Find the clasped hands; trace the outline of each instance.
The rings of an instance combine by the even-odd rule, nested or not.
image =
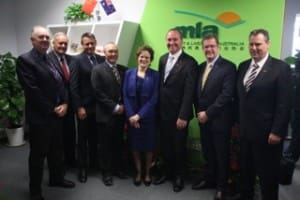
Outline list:
[[[139,124],[140,116],[137,114],[134,115],[129,118],[129,121],[130,125],[136,128],[140,128],[140,122]]]

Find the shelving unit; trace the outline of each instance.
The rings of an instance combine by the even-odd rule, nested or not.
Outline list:
[[[122,64],[126,66],[128,64],[128,60],[130,56],[131,50],[134,43],[136,34],[138,29],[138,24],[134,22],[126,21],[114,21],[110,22],[85,23],[58,25],[47,25],[48,29],[52,37],[55,33],[59,32],[63,32],[67,34],[69,38],[69,44],[67,53],[73,55],[79,54],[82,50],[80,42],[82,34],[86,32],[90,32],[94,34],[97,40],[97,53],[101,54],[103,47],[107,42],[114,42],[118,45],[119,49],[119,58],[118,63]]]

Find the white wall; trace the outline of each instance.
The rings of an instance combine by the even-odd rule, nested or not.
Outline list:
[[[21,54],[27,51],[31,48],[31,44],[29,38],[30,33],[31,29],[34,25],[39,25],[46,26],[50,24],[64,24],[64,9],[69,5],[74,2],[79,2],[83,4],[84,0],[13,0],[16,1],[15,12],[10,12],[13,13],[7,16],[12,16],[15,18],[15,22],[17,43],[17,48],[16,53]],[[136,22],[140,22],[145,5],[147,0],[112,0],[112,1],[116,8],[117,12],[107,16],[99,5],[102,21],[109,21],[120,20],[124,19]],[[2,30],[2,23],[0,21],[0,26]],[[9,2],[11,0],[3,0]],[[2,10],[2,2],[0,3]],[[10,40],[12,38],[6,38]]]
[[[300,1],[298,0],[286,0],[285,14],[284,19],[284,26],[282,43],[281,58],[283,59],[289,56],[291,56],[292,52],[293,34],[294,29],[295,17],[297,13],[300,14]],[[300,45],[299,48],[300,50]]]
[[[15,27],[15,15],[11,13],[14,13],[14,4],[15,0],[2,0],[0,4],[0,25],[1,29],[0,34],[0,54],[3,54],[9,51],[14,55],[16,56],[17,54],[16,30]]]

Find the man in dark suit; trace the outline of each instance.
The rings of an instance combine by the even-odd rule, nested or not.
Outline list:
[[[123,79],[126,68],[123,66],[117,64],[118,54],[118,47],[113,43],[107,43],[104,47],[104,52],[106,61],[96,66],[92,71],[91,81],[96,95],[96,120],[98,124],[98,132],[100,147],[100,152],[101,166],[103,174],[103,183],[107,186],[113,185],[113,181],[112,174],[115,173],[121,178],[126,178],[122,172],[122,159],[123,135],[124,122],[125,120],[124,107],[122,97],[122,89]]]
[[[70,76],[70,72],[69,65],[71,62],[72,57],[66,54],[67,49],[68,45],[68,38],[66,34],[62,32],[59,32],[54,35],[52,43],[53,50],[49,52],[49,56],[52,60],[59,68],[61,72],[64,76],[63,76],[69,96],[68,108],[66,114],[63,118],[63,137],[64,155],[64,159],[65,167],[71,167],[71,168],[76,166],[75,152],[76,140],[75,121],[73,108],[72,103],[70,96],[70,88],[69,84]]]
[[[96,101],[95,94],[92,87],[91,80],[91,72],[94,66],[105,61],[102,56],[95,54],[96,40],[95,36],[91,33],[87,32],[81,36],[81,44],[84,50],[82,53],[75,57],[73,62],[70,64],[71,68],[70,84],[73,104],[75,112],[77,116],[78,122],[78,165],[79,169],[78,176],[79,181],[83,183],[87,181],[87,170],[88,166],[94,168],[98,168],[97,157],[97,135],[95,115],[96,107]]]
[[[206,172],[203,180],[197,183],[192,186],[193,189],[201,189],[216,186],[217,190],[215,199],[223,199],[227,179],[229,163],[229,149],[230,133],[232,124],[233,100],[235,87],[236,69],[235,65],[231,62],[223,58],[219,54],[219,42],[217,36],[210,34],[203,37],[202,42],[202,49],[207,60],[200,65],[195,97],[195,109],[201,132],[200,138],[204,157],[207,165]]]
[[[252,58],[239,64],[237,83],[237,92],[239,108],[239,123],[241,150],[240,154],[241,158],[241,199],[245,200],[249,199],[253,199],[254,193],[255,178],[258,174],[261,189],[262,199],[267,200],[274,200],[278,199],[278,177],[279,173],[280,157],[282,149],[282,141],[286,134],[289,120],[291,104],[291,77],[289,65],[269,55],[268,51],[270,45],[268,32],[263,29],[252,30],[249,36],[249,51]]]
[[[284,155],[293,159],[296,163],[300,156],[300,61],[298,60],[295,65],[294,80],[293,89],[294,87],[293,96],[293,109],[292,114],[293,112],[293,118],[291,123],[292,131],[292,139]]]
[[[62,143],[62,117],[66,114],[67,108],[67,94],[61,73],[57,66],[52,63],[46,53],[50,43],[49,33],[46,28],[39,26],[35,26],[32,31],[31,40],[33,46],[32,50],[18,57],[17,62],[17,73],[20,83],[24,90],[26,102],[25,107],[26,120],[29,125],[29,140],[30,144],[29,167],[29,175],[30,181],[29,185],[31,198],[33,200],[43,200],[41,187],[43,172],[44,159],[47,158],[49,170],[49,186],[67,187],[70,188],[76,185],[72,182],[64,179],[63,159],[62,154],[63,150]]]
[[[166,162],[166,169],[165,174],[155,180],[153,184],[162,184],[166,179],[166,175],[171,175],[173,179],[173,191],[178,192],[184,188],[184,182],[183,178],[185,169],[185,163],[186,145],[188,133],[188,127],[189,121],[193,116],[193,110],[192,106],[197,73],[197,64],[194,58],[182,51],[183,40],[181,32],[177,29],[172,29],[167,32],[166,39],[167,47],[170,53],[167,53],[161,57],[159,62],[160,82],[160,97],[159,101],[161,148],[161,152]]]

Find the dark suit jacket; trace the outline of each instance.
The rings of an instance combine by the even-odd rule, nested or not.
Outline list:
[[[65,92],[64,84],[60,85],[58,83],[49,67],[49,66],[43,58],[43,55],[33,48],[32,50],[18,57],[17,62],[17,73],[20,83],[24,89],[26,102],[25,107],[26,121],[30,124],[45,124],[51,117],[55,116],[54,112],[54,108],[60,104],[67,103],[68,97],[66,90]],[[59,91],[64,91],[64,94],[59,94]],[[58,72],[62,72],[58,68],[57,69]],[[59,98],[61,102],[57,102]],[[60,73],[61,77],[63,75]]]
[[[128,118],[136,114],[140,116],[141,120],[153,119],[157,117],[157,108],[159,84],[159,73],[151,69],[147,69],[141,91],[140,97],[137,97],[136,91],[137,87],[136,85],[137,77],[137,68],[133,68],[135,69],[128,70],[125,75],[124,86],[123,85],[124,102],[127,119]],[[137,98],[140,98],[140,103],[141,107],[137,107]]]
[[[220,56],[216,61],[209,74],[206,81],[204,88],[202,90],[202,78],[207,62],[200,63],[199,75],[198,75],[195,99],[195,109],[196,113],[202,111],[206,111],[208,118],[208,123],[212,129],[218,132],[228,132],[232,124],[233,106],[233,100],[235,88],[236,70],[235,64],[225,59]]]
[[[93,113],[95,113],[96,101],[95,95],[91,82],[91,72],[94,67],[91,63],[88,56],[85,52],[82,52],[82,53],[74,57],[74,58],[70,65],[70,72],[71,70],[70,79],[70,84],[71,92],[72,96],[73,106],[77,113],[77,109],[81,107],[85,108],[88,114]],[[94,54],[96,55],[97,62],[99,63],[99,64],[105,61],[105,58],[99,55]]]
[[[60,70],[61,73],[63,74],[62,67],[61,69],[61,64],[56,55],[54,52],[55,51],[50,51],[48,54],[50,58],[55,65],[57,65]],[[70,64],[72,61],[73,56],[66,54],[65,53],[66,62],[69,68],[69,73],[70,71]],[[68,89],[69,87],[69,83],[65,78],[64,76],[63,76],[64,80],[67,85]]]
[[[104,123],[108,121],[112,117],[114,109],[117,104],[123,104],[122,95],[122,82],[121,86],[117,81],[112,71],[112,69],[106,61],[94,67],[92,71],[91,80],[95,95],[97,103],[96,104],[96,121]],[[126,68],[124,66],[118,65],[116,65],[123,83],[123,79],[125,72]]]
[[[187,54],[182,52],[177,61],[174,65],[167,78],[165,82],[164,81],[165,68],[168,58],[168,53],[162,56],[159,61],[160,83],[160,91],[159,104],[160,116],[161,120],[175,120],[178,118],[185,120],[190,120],[193,116],[193,111],[192,106],[193,102],[194,90],[196,82],[197,72],[197,63],[194,58]]]
[[[254,141],[258,141],[266,143],[270,132],[271,132],[283,138],[286,134],[290,115],[291,103],[291,74],[289,65],[280,60],[269,56],[266,62],[254,81],[251,86],[249,91],[246,92],[243,82],[244,77],[250,65],[251,60],[244,61],[239,65],[237,83],[237,91],[239,106],[239,120],[241,137]]]

